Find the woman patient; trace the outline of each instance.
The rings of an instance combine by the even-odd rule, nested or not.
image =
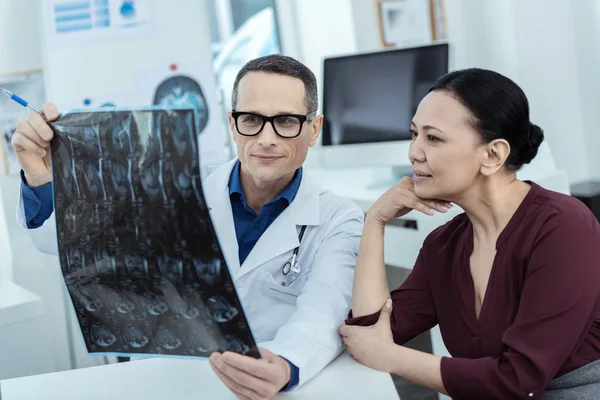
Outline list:
[[[578,200],[543,188],[535,183],[517,180],[516,171],[534,158],[543,139],[543,130],[530,122],[528,99],[516,84],[498,73],[479,69],[469,69],[450,73],[440,78],[420,104],[411,125],[413,137],[409,157],[414,169],[414,178],[404,178],[376,201],[367,214],[355,275],[351,316],[339,330],[345,345],[356,360],[370,367],[395,374],[457,399],[600,399],[600,225],[590,211]],[[423,213],[446,212],[453,202],[465,211],[427,236],[411,273],[399,288],[389,293],[384,264],[384,228],[390,219],[402,216],[414,209]],[[405,348],[402,344],[436,325],[440,326],[444,342],[452,357],[440,357]]]

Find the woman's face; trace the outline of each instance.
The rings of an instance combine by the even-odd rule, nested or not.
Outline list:
[[[428,94],[421,102],[411,123],[411,129],[413,137],[409,153],[409,158],[414,170],[414,189],[417,196],[427,199],[437,199],[451,201],[461,198],[465,191],[471,187],[479,175],[486,152],[480,136],[470,125],[471,114],[464,106],[449,93],[444,91],[435,91]]]

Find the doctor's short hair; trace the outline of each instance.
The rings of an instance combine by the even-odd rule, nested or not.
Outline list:
[[[263,72],[284,75],[299,79],[304,83],[305,91],[305,102],[308,113],[318,110],[318,91],[316,78],[312,71],[306,66],[293,58],[277,54],[273,54],[255,59],[248,62],[238,73],[235,80],[232,93],[232,106],[235,111],[237,103],[239,82],[248,72]]]

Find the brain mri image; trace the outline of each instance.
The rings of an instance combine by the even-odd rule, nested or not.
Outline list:
[[[176,349],[181,346],[182,343],[181,340],[166,327],[161,324],[158,329],[156,336],[156,340],[160,346],[167,350],[172,350]]]
[[[230,334],[225,334],[225,338],[227,345],[228,348],[232,349],[231,351],[237,352],[237,353],[246,355],[250,350],[248,346],[238,338]]]
[[[203,336],[201,332],[195,331],[191,331],[191,332],[188,338],[189,345],[190,345],[192,350],[197,352],[206,354],[208,356],[213,352],[217,350],[218,348],[210,343],[200,339],[207,336]]]
[[[227,322],[232,320],[238,314],[238,310],[230,305],[222,298],[218,296],[214,296],[208,299],[207,306],[215,321],[220,322]]]
[[[123,330],[123,339],[127,345],[133,348],[142,348],[148,344],[150,340],[149,340],[148,336],[144,334],[141,330],[130,323],[127,323]]]
[[[181,75],[177,75],[166,79],[157,86],[154,97],[153,104],[168,107],[193,107],[196,111],[196,123],[197,133],[201,134],[204,130],[208,122],[209,116],[208,102],[199,83],[195,80],[189,77]]]
[[[191,320],[199,316],[200,314],[200,310],[188,301],[182,297],[178,295],[174,295],[169,297],[170,309],[174,312],[182,316],[183,318]]]
[[[98,284],[100,285],[96,285],[95,290],[98,294],[111,309],[121,314],[125,314],[130,312],[135,309],[135,304],[127,297],[126,293],[120,293],[115,289],[107,285]]]
[[[169,310],[167,303],[160,298],[150,293],[145,293],[141,295],[141,300],[146,311],[151,315],[156,316],[161,315],[165,313]]]
[[[206,205],[199,168],[198,132],[205,126],[208,112],[200,87],[187,77],[164,81],[158,89],[156,101],[165,108],[77,111],[64,114],[53,124],[52,163],[55,213],[61,271],[77,316],[77,321],[88,352],[133,356],[140,354],[206,357],[213,351],[233,351],[258,358],[260,355],[230,275]],[[189,108],[171,108],[188,102],[194,105],[199,113]]]
[[[88,312],[93,313],[97,312],[99,310],[103,307],[103,304],[99,298],[90,291],[92,289],[85,287],[83,287],[75,292],[76,303]]]
[[[111,332],[102,324],[97,322],[92,325],[91,330],[91,338],[95,344],[101,347],[108,347],[114,344],[116,340],[116,336]]]

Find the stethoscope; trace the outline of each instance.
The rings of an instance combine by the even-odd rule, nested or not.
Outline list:
[[[301,266],[297,259],[299,248],[301,243],[307,226],[303,225],[301,228],[299,235],[299,245],[294,249],[293,254],[291,260],[285,263],[282,267],[282,272],[284,276],[291,274],[290,277],[291,282],[295,281],[299,275],[301,270]]]

